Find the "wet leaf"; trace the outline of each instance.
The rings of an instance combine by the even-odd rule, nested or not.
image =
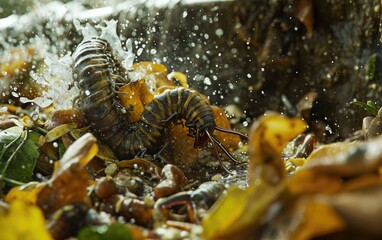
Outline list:
[[[166,67],[162,64],[155,63],[153,62],[144,61],[133,64],[132,68],[133,70],[133,79],[144,79],[148,86],[151,91],[153,91],[158,88],[164,86],[174,86],[174,85],[173,81],[168,79],[168,71]]]
[[[132,240],[133,236],[130,229],[125,225],[117,223],[110,226],[96,226],[86,227],[80,230],[80,231],[77,237],[80,240],[86,240],[90,239],[95,240]]]
[[[90,200],[87,193],[87,188],[91,183],[88,173],[84,168],[93,158],[96,154],[98,149],[97,145],[95,144],[96,140],[94,136],[89,133],[83,136],[73,143],[67,150],[61,160],[55,162],[55,168],[51,178],[47,182],[26,184],[22,186],[12,188],[11,190],[6,196],[5,200],[9,202],[16,199],[31,203],[36,204],[42,208],[45,214],[50,213],[65,205],[77,202],[88,204],[90,204]]]
[[[45,227],[44,217],[40,209],[35,206],[26,203],[22,201],[14,201],[10,203],[8,214],[0,214],[0,230],[2,239],[13,239],[46,240],[52,239]]]
[[[14,187],[9,191],[5,197],[5,201],[9,203],[15,200],[20,200],[24,202],[32,204],[36,204],[37,198],[40,191],[44,188],[46,184],[45,182],[41,183],[37,182],[31,182],[20,186]]]
[[[277,186],[272,186],[260,180],[256,184],[252,184],[246,189],[240,189],[236,187],[232,187],[228,190],[226,195],[218,200],[213,206],[207,214],[202,223],[203,229],[203,235],[205,239],[240,239],[240,237],[249,236],[253,236],[258,225],[263,215],[269,206],[279,195],[286,185],[280,184]]]
[[[145,79],[140,79],[139,81],[135,81],[125,85],[119,88],[119,97],[122,105],[130,110],[129,121],[131,122],[135,122],[139,120],[144,110],[146,104],[150,103],[154,98],[152,93],[148,90]]]
[[[27,182],[31,179],[33,172],[39,153],[36,143],[32,140],[36,135],[30,135],[20,127],[16,126],[5,130],[0,132],[0,167],[1,175],[9,179],[20,182]]]
[[[249,142],[250,148],[250,160],[248,172],[249,176],[249,185],[258,180],[265,181],[271,184],[276,184],[286,177],[285,164],[281,156],[281,152],[285,147],[287,143],[299,134],[306,130],[306,126],[305,122],[298,118],[288,118],[282,115],[274,114],[270,113],[265,115],[259,119],[252,125],[249,136],[250,140]]]
[[[70,109],[58,109],[54,111],[51,115],[51,118],[46,121],[44,125],[45,125],[45,129],[50,130],[58,126],[65,124],[73,123],[82,128],[83,127],[85,126],[85,120],[83,114],[77,109],[72,108]]]
[[[193,164],[201,150],[193,147],[195,139],[187,135],[189,131],[187,127],[184,127],[184,123],[179,125],[176,125],[171,127],[169,134],[170,151],[169,158],[172,158],[172,162],[177,163],[181,163],[189,166]],[[217,140],[222,143],[225,148],[229,151],[236,150],[241,140],[239,136],[229,133],[215,131],[214,134]],[[223,128],[227,129],[231,129],[229,121],[223,109],[219,107],[211,105],[216,125]]]

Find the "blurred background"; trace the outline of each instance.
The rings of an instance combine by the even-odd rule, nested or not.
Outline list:
[[[302,114],[311,123],[310,127],[321,135],[322,140],[328,142],[347,137],[360,128],[362,119],[366,115],[363,110],[350,104],[355,99],[362,101],[372,100],[379,106],[381,89],[380,54],[380,2],[376,0],[356,2],[336,2],[328,0],[278,0],[274,1],[258,0],[192,0],[140,1],[30,1],[26,0],[14,1],[1,1],[0,3],[0,29],[3,42],[14,46],[26,44],[35,36],[44,36],[55,52],[62,55],[72,51],[82,38],[73,25],[73,20],[78,19],[83,23],[95,24],[107,19],[118,19],[118,32],[122,40],[130,38],[137,56],[136,61],[152,61],[164,64],[171,71],[180,71],[187,75],[190,85],[209,96],[212,103],[226,108],[227,113],[237,118],[246,126],[256,118],[269,109],[291,115]]]

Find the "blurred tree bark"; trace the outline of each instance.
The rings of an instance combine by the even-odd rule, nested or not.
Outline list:
[[[304,94],[310,91],[316,91],[319,97],[313,109],[314,117],[327,122],[329,127],[343,137],[360,128],[362,118],[366,113],[357,107],[349,104],[353,99],[364,101],[369,100],[377,101],[378,106],[382,104],[380,98],[382,77],[380,69],[381,61],[381,34],[380,30],[381,14],[381,2],[376,0],[363,1],[305,0],[278,0],[274,1],[258,0],[247,1],[237,0],[236,5],[236,10],[239,26],[238,31],[242,38],[256,47],[256,55],[257,65],[263,70],[257,71],[258,80],[263,82],[259,90],[262,94],[254,94],[260,106],[265,106],[275,109],[280,109],[282,93],[295,104]],[[260,104],[266,102],[271,104]]]

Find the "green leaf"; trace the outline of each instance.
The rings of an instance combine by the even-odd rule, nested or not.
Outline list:
[[[0,132],[0,149],[2,149],[0,156],[0,172],[3,178],[9,179],[14,181],[6,181],[9,182],[26,182],[30,181],[36,164],[37,159],[39,155],[39,151],[37,146],[35,142],[30,138],[34,138],[37,136],[28,134],[27,130],[24,131],[22,127],[15,127],[9,128]]]
[[[370,101],[366,101],[368,102],[366,103],[359,101],[354,100],[352,103],[351,101],[351,103],[359,106],[363,108],[373,116],[377,116],[379,108],[378,107],[374,102],[369,100]]]
[[[82,228],[77,236],[78,240],[85,240],[89,239],[96,240],[131,240],[133,239],[132,234],[130,230],[127,226],[122,224],[117,223],[108,227],[106,226],[93,226]]]

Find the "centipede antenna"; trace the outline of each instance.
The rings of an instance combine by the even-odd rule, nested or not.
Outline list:
[[[213,138],[207,130],[205,130],[205,132],[211,141],[211,142],[213,146],[213,148],[217,156],[219,163],[221,166],[227,173],[232,174],[233,172],[228,169],[224,164],[220,156],[219,157],[219,152],[217,147],[216,144],[215,140],[218,141],[215,139]]]
[[[215,130],[216,130],[227,133],[234,134],[234,135],[238,135],[246,139],[247,140],[249,140],[249,137],[248,136],[236,131],[228,129],[223,128],[216,126],[215,125]]]
[[[240,162],[234,158],[230,152],[226,149],[222,143],[220,143],[217,139],[212,136],[211,137],[212,139],[224,152],[233,162],[238,163]]]

